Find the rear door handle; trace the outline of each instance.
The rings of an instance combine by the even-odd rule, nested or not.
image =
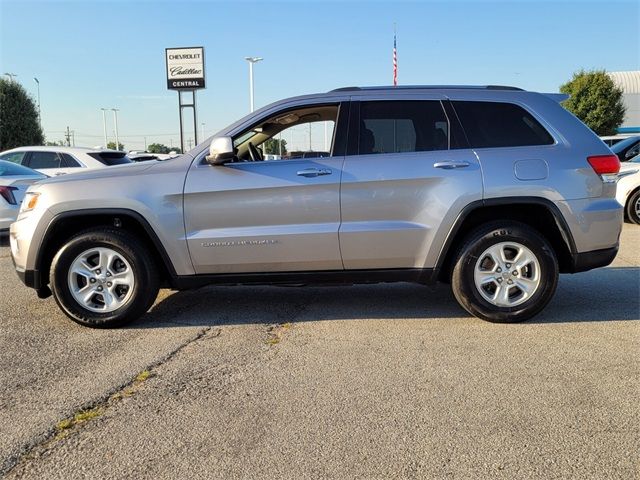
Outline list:
[[[301,170],[297,172],[298,177],[299,176],[310,177],[315,177],[325,175],[329,175],[333,172],[329,169],[307,168],[308,169]]]
[[[464,168],[470,166],[470,163],[465,161],[458,162],[452,161],[444,161],[442,162],[438,162],[433,165],[435,168],[450,169]]]

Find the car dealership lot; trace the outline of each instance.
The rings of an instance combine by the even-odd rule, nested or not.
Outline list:
[[[152,312],[127,328],[118,330],[90,330],[68,321],[51,299],[40,300],[15,277],[6,240],[0,248],[0,450],[2,469],[10,477],[45,478],[176,478],[200,476],[207,478],[427,477],[484,478],[632,478],[639,473],[640,429],[640,252],[640,226],[625,224],[619,256],[611,267],[561,278],[557,294],[543,314],[524,324],[494,325],[468,316],[456,303],[447,286],[430,288],[406,284],[343,287],[210,287],[178,294],[163,290]],[[95,418],[63,431],[58,422],[94,406]]]

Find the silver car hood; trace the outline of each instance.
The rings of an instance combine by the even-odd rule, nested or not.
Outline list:
[[[40,182],[42,184],[47,184],[71,182],[76,181],[127,176],[136,175],[141,173],[159,164],[159,162],[145,162],[143,163],[134,163],[122,165],[110,166],[106,168],[92,169],[86,171],[61,175],[49,178]]]

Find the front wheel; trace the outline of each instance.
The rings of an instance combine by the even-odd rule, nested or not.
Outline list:
[[[98,328],[116,327],[139,317],[153,304],[159,289],[158,273],[153,259],[138,238],[127,232],[109,228],[98,228],[83,232],[72,238],[59,250],[53,260],[50,275],[51,290],[58,305],[73,321],[83,325]]]
[[[527,225],[518,222],[506,221],[484,225],[470,234],[458,252],[452,274],[452,288],[454,295],[462,307],[470,313],[487,321],[503,323],[519,322],[531,318],[542,310],[551,299],[556,289],[559,271],[556,256],[548,241],[535,230]]]

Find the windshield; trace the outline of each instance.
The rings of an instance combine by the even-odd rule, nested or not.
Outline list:
[[[6,161],[0,160],[0,177],[11,176],[43,176],[35,171],[29,168]]]
[[[626,148],[632,145],[640,140],[640,136],[635,136],[623,140],[615,144],[611,147],[610,147],[613,152],[617,154],[624,150]]]

